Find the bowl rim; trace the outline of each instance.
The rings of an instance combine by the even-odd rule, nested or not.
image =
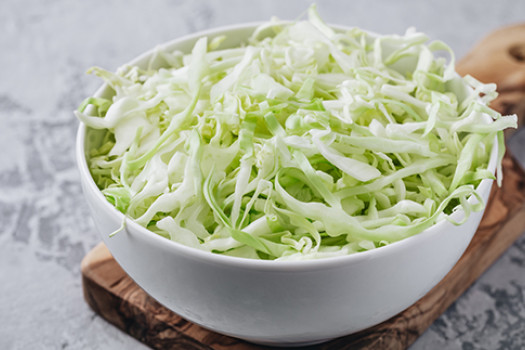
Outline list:
[[[126,223],[125,231],[129,227],[136,231],[160,249],[167,249],[181,255],[213,264],[269,270],[290,270],[297,271],[315,268],[329,268],[350,263],[354,264],[386,255],[394,254],[418,245],[420,241],[427,240],[440,233],[442,227],[448,224],[454,225],[444,218],[430,227],[416,234],[378,248],[346,255],[334,256],[301,260],[268,260],[254,259],[224,255],[194,248],[163,237],[142,226],[119,211],[112,205],[106,199],[95,183],[88,168],[85,150],[86,125],[80,122],[77,132],[76,141],[76,155],[77,167],[84,184],[95,196],[100,205],[117,221]],[[202,36],[219,35],[227,31],[240,30],[252,30],[263,24],[270,23],[277,25],[293,22],[280,20],[275,22],[251,22],[217,27],[185,35],[157,45],[136,57],[123,65],[136,65],[141,61],[154,55],[157,50],[174,46],[190,41],[195,41]],[[495,174],[499,145],[495,136],[489,160],[488,169]],[[493,179],[483,179],[476,189],[481,195],[491,190]],[[464,210],[460,209],[449,216],[456,221],[461,217]],[[92,96],[100,96],[108,86],[104,83]],[[332,28],[346,30],[353,27],[329,24]],[[470,196],[468,202],[475,202],[475,196]],[[376,33],[365,31],[373,36],[377,35]],[[486,202],[483,211],[488,207]]]

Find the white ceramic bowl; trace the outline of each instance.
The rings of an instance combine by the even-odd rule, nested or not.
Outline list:
[[[111,238],[107,235],[119,228],[124,216],[109,203],[95,185],[87,166],[85,155],[91,144],[97,142],[96,132],[86,138],[86,127],[82,125],[78,129],[77,156],[83,190],[97,227],[105,243],[117,261],[135,282],[163,305],[185,318],[213,331],[259,343],[278,345],[302,345],[316,343],[352,333],[382,322],[403,310],[423,296],[443,278],[454,265],[467,247],[480,222],[483,212],[472,213],[465,224],[458,227],[444,220],[417,235],[381,248],[347,256],[308,261],[261,261],[218,255],[197,250],[166,239],[129,220],[125,231]],[[226,35],[228,39],[224,44],[232,46],[247,38],[256,25],[248,24],[194,34],[168,43],[162,47],[189,52],[197,39],[202,36]],[[483,180],[479,186],[479,191],[485,203],[489,197],[492,180]],[[143,66],[153,54],[154,49],[130,63]],[[491,153],[490,168],[494,172],[497,151],[495,146]],[[96,96],[108,96],[109,90],[104,86],[96,92]],[[464,214],[458,212],[453,215],[458,219]]]

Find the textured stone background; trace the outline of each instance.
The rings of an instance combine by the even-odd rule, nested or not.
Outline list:
[[[73,1],[1,0],[0,5],[0,349],[95,349],[144,348],[141,344],[109,325],[90,310],[82,299],[79,265],[84,254],[99,241],[82,195],[74,158],[74,144],[77,124],[71,111],[100,84],[98,80],[83,73],[92,65],[98,65],[111,70],[157,44],[191,32],[221,25],[267,19],[274,15],[291,20],[304,13],[310,1],[261,0],[257,1],[137,1]],[[525,237],[523,237],[413,345],[412,349],[525,349]],[[461,58],[481,36],[500,26],[525,21],[525,1],[406,1],[359,1],[319,1],[320,14],[329,22],[357,26],[381,33],[402,33],[409,25],[450,44]]]

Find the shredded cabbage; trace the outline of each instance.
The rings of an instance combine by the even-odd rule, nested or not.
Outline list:
[[[344,31],[331,29],[318,16],[315,7],[310,7],[308,20],[291,23],[274,21],[257,28],[248,42],[238,47],[220,49],[224,37],[198,39],[191,53],[157,50],[149,67],[123,66],[116,74],[96,67],[90,70],[103,79],[114,92],[113,98],[89,97],[75,113],[89,128],[104,134],[102,142],[88,153],[88,163],[94,180],[109,202],[128,217],[159,235],[194,248],[232,256],[260,259],[308,259],[344,255],[377,248],[419,233],[462,207],[466,215],[484,207],[475,189],[481,180],[495,177],[487,168],[492,145],[497,136],[499,141],[498,178],[501,182],[501,160],[504,149],[502,129],[516,126],[516,116],[503,116],[486,106],[496,95],[494,84],[485,85],[470,77],[461,78],[454,72],[454,56],[446,45],[438,41],[428,43],[428,37],[411,29],[404,35],[378,36],[355,28]],[[473,195],[479,202],[472,205],[466,200]]]

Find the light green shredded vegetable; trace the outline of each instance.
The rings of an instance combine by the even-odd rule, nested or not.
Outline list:
[[[202,250],[234,256],[261,259],[308,259],[344,255],[377,248],[421,232],[461,208],[466,214],[483,209],[483,204],[475,189],[481,180],[495,177],[487,168],[494,139],[499,139],[498,180],[501,181],[501,160],[504,150],[502,129],[516,126],[516,116],[502,116],[486,106],[496,95],[494,84],[485,85],[470,77],[461,78],[454,72],[454,58],[449,48],[441,42],[428,43],[426,35],[410,30],[403,36],[377,36],[356,28],[342,31],[328,27],[311,6],[308,20],[289,23],[274,21],[260,27],[244,45],[232,48],[220,48],[224,38],[198,39],[191,53],[158,50],[147,68],[124,66],[115,74],[97,67],[90,70],[103,79],[115,93],[111,98],[88,98],[75,113],[90,129],[103,135],[102,142],[88,152],[88,162],[93,178],[109,202],[128,217],[152,231],[174,241]],[[466,201],[472,195],[479,200],[475,205]]]

